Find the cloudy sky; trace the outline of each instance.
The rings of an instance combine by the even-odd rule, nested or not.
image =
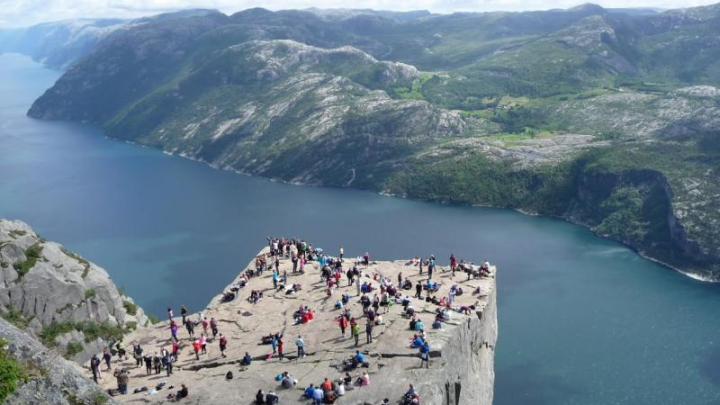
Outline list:
[[[583,2],[583,0],[401,0],[373,0],[360,2],[348,0],[150,0],[0,0],[0,27],[13,27],[30,25],[41,22],[83,17],[136,17],[187,8],[213,8],[229,13],[252,7],[263,7],[274,10],[283,9],[298,9],[311,7],[330,8],[368,8],[390,10],[410,10],[425,9],[439,13],[447,13],[457,11],[537,10],[555,8],[568,8]],[[604,0],[595,2],[605,7],[642,7],[675,8],[711,4],[720,0]]]

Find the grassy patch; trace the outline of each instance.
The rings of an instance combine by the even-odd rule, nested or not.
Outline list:
[[[90,299],[96,296],[96,291],[93,289],[87,289],[84,295],[86,300],[89,299]]]
[[[63,247],[60,247],[61,251],[66,255],[76,260],[85,267],[84,268],[82,275],[83,280],[84,279],[88,276],[90,268],[90,263],[79,255]]]
[[[150,313],[146,314],[146,315],[148,319],[151,324],[156,324],[160,322],[160,319],[156,316]]]
[[[6,352],[7,341],[0,339],[0,403],[3,403],[17,388],[20,382],[26,380],[28,377],[23,367],[14,359],[9,356]]]
[[[129,301],[125,300],[123,302],[123,306],[128,314],[133,316],[137,314],[137,312],[138,306],[133,303]]]
[[[28,325],[31,319],[26,318],[21,312],[14,308],[15,307],[10,306],[5,314],[2,315],[3,319],[4,319],[15,326],[21,329],[25,329]]]
[[[84,350],[84,345],[80,342],[71,342],[66,345],[64,354],[66,358],[71,358],[80,353]]]
[[[116,341],[121,339],[127,331],[121,327],[113,326],[106,322],[102,323],[96,323],[87,321],[78,323],[68,322],[64,322],[60,323],[54,322],[51,325],[44,327],[40,334],[40,338],[45,345],[52,347],[55,345],[55,339],[61,335],[76,330],[83,333],[85,337],[85,341],[88,343],[100,338],[106,341]]]
[[[27,248],[25,252],[26,260],[22,262],[14,264],[13,268],[14,267],[18,274],[18,281],[22,279],[30,270],[37,262],[41,255],[43,249],[38,243]]]

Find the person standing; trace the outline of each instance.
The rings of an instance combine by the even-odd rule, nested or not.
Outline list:
[[[177,341],[178,341],[177,332],[178,332],[178,328],[177,324],[173,321],[171,321],[170,326],[171,336],[172,340]]]
[[[97,355],[93,355],[91,359],[90,364],[91,370],[93,374],[93,379],[95,383],[98,383],[98,379],[100,376],[100,366],[101,362]]]
[[[213,335],[213,339],[217,336],[218,332],[218,326],[217,322],[214,317],[211,317],[210,322],[210,327]]]
[[[162,363],[166,370],[168,378],[172,373],[172,360],[170,356],[169,356],[166,352],[162,358]]]
[[[360,329],[359,325],[355,323],[351,327],[351,334],[354,338],[355,342],[355,346],[358,346],[359,344],[359,337]]]
[[[155,374],[160,374],[162,367],[162,363],[161,358],[157,352],[155,352],[153,359],[153,365],[155,370]]]
[[[344,249],[342,245],[340,245],[339,250],[339,256],[340,262],[343,262],[344,253]]]
[[[181,309],[182,323],[185,324],[186,322],[186,318],[188,314],[188,311],[184,304],[182,306],[181,304]]]
[[[136,361],[136,367],[141,367],[143,362],[142,357],[143,350],[139,343],[133,345],[133,354]]]
[[[148,354],[146,354],[143,358],[145,365],[147,374],[150,375],[152,374],[152,357]]]
[[[345,332],[348,325],[348,321],[346,316],[342,315],[341,316],[339,322],[340,327],[343,338],[345,338]]]
[[[414,297],[415,298],[421,298],[422,289],[422,285],[420,281],[419,280],[416,284],[415,289],[416,289],[416,293]]]
[[[398,281],[398,289],[402,289],[402,272],[399,272],[397,277]]]
[[[172,353],[173,361],[177,361],[178,359],[179,348],[179,344],[177,341],[173,341],[175,342],[172,342]]]
[[[207,336],[203,333],[202,332],[200,339],[201,348],[202,354],[207,354]]]
[[[110,351],[106,346],[103,350],[103,354],[102,357],[106,364],[107,370],[110,370],[111,368],[111,361],[112,355]]]
[[[373,339],[372,335],[374,324],[374,322],[369,320],[368,321],[366,325],[366,330],[367,344],[368,344],[372,343]]]
[[[199,353],[201,349],[201,344],[200,339],[195,339],[192,344],[194,352],[196,356],[196,360],[199,360]]]
[[[225,353],[227,345],[227,338],[222,334],[220,334],[219,344],[221,353],[221,355],[223,358],[227,357]]]
[[[451,254],[450,259],[450,266],[452,274],[452,277],[454,277],[457,267],[457,261],[455,256],[453,255],[455,254]]]
[[[281,360],[284,358],[284,354],[283,350],[284,348],[284,344],[282,338],[279,338],[278,341],[278,348],[277,346],[279,360]]]
[[[298,335],[298,337],[295,341],[295,343],[297,347],[298,355],[296,360],[297,360],[302,357],[304,358],[305,356],[305,351],[304,342],[301,335]]]
[[[422,368],[423,364],[425,364],[426,368],[429,368],[429,347],[426,343],[421,346],[420,351],[421,363],[420,367]]]

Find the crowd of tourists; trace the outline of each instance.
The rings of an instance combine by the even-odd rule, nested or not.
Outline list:
[[[337,257],[329,255],[304,240],[268,237],[269,252],[256,256],[253,268],[248,269],[221,295],[220,302],[227,303],[237,299],[254,278],[260,277],[266,272],[271,272],[272,290],[294,295],[302,290],[302,285],[288,282],[288,270],[281,270],[281,261],[291,261],[291,274],[304,274],[310,262],[316,263],[319,270],[319,281],[324,284],[326,298],[339,297],[332,303],[339,313],[334,319],[340,330],[341,338],[350,338],[356,348],[360,345],[361,330],[365,331],[365,345],[373,345],[373,333],[376,327],[384,325],[383,314],[387,314],[393,306],[401,307],[400,313],[407,319],[412,336],[409,340],[409,347],[417,350],[421,367],[430,367],[430,344],[427,339],[426,326],[415,311],[412,300],[421,300],[437,305],[432,328],[442,328],[442,323],[452,319],[452,312],[469,314],[476,309],[473,305],[454,306],[455,298],[466,293],[459,284],[453,284],[446,295],[438,297],[440,285],[433,275],[437,275],[438,265],[434,255],[413,258],[405,266],[417,268],[418,274],[424,277],[415,283],[401,272],[392,280],[371,269],[372,262],[368,251],[351,261],[344,258],[344,248],[340,246]],[[166,373],[169,378],[183,348],[188,345],[196,362],[208,355],[208,346],[217,344],[219,357],[227,357],[228,338],[220,332],[217,320],[213,317],[207,318],[202,312],[191,316],[185,306],[180,306],[181,322],[177,322],[172,308],[167,309],[169,334],[168,347],[149,353],[138,343],[133,343],[131,353],[137,369],[144,366],[146,375]],[[342,374],[304,387],[304,396],[315,404],[334,403],[354,386],[361,387],[370,385],[370,376],[367,370],[371,366],[367,351],[357,349],[341,363]],[[120,341],[102,351],[102,361],[97,355],[92,357],[90,366],[95,382],[101,377],[101,365],[104,361],[106,371],[112,370],[113,356],[120,362],[129,358],[124,343]],[[451,254],[448,268],[439,271],[450,272],[449,278],[454,278],[456,272],[466,272],[468,278],[482,278],[491,275],[487,259],[480,265],[458,259]],[[271,346],[272,352],[259,358],[266,361],[276,357],[281,361],[286,358],[283,333],[279,332],[263,337],[260,343]],[[315,309],[303,304],[293,314],[294,323],[299,326],[316,320]],[[130,368],[119,368],[112,374],[117,380],[117,394],[127,394],[130,375]],[[259,388],[255,397],[255,404],[277,404],[281,399],[274,390],[265,391]],[[280,389],[292,389],[299,381],[286,371],[275,376]],[[412,384],[399,403],[405,405],[420,404],[420,397]],[[307,356],[305,339],[299,335],[292,340],[297,350],[295,362]],[[247,301],[255,305],[262,305],[263,289],[257,286],[246,294]],[[167,399],[180,400],[190,395],[184,383],[178,391],[167,394]],[[162,382],[153,387],[140,387],[133,391],[152,395],[163,389],[166,383]],[[248,351],[239,363],[245,367],[250,367],[254,359]],[[355,287],[354,298],[347,289],[338,296],[335,292],[345,283],[344,287]],[[353,313],[350,306],[355,298],[362,308],[362,313]],[[186,330],[187,340],[178,335],[182,327]],[[478,286],[471,294],[482,294]],[[232,372],[227,372],[226,379],[233,379]],[[167,392],[175,387],[169,386]]]

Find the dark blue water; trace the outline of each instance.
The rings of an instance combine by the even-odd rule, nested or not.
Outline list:
[[[0,56],[0,217],[23,219],[49,240],[57,240],[107,269],[115,281],[147,309],[161,315],[167,306],[183,303],[196,310],[205,306],[261,248],[267,235],[300,236],[334,252],[341,241],[349,254],[361,254],[368,249],[377,260],[434,253],[443,258],[453,253],[476,261],[486,256],[498,266],[500,332],[496,361],[496,405],[542,405],[677,404],[720,405],[720,292],[718,286],[699,282],[645,260],[620,245],[599,238],[584,229],[551,219],[531,217],[508,211],[437,205],[385,197],[365,192],[289,186],[212,169],[203,164],[103,138],[97,129],[75,124],[30,120],[23,115],[34,99],[53,83],[60,73],[41,68],[22,56]]]

